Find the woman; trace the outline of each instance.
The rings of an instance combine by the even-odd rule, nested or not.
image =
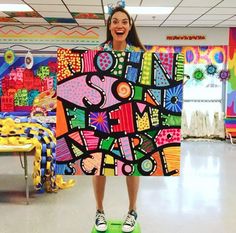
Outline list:
[[[130,52],[135,51],[144,51],[145,49],[141,43],[138,37],[135,27],[134,23],[127,11],[122,7],[119,6],[113,9],[108,19],[107,28],[107,38],[105,42],[98,49],[110,51],[111,50],[126,51]],[[126,179],[128,193],[129,199],[129,208],[127,216],[123,224],[122,228],[123,232],[130,232],[134,230],[137,217],[136,208],[136,203],[139,186],[139,176],[127,176]],[[95,228],[99,231],[107,231],[107,224],[104,213],[103,205],[104,193],[105,189],[106,177],[104,176],[93,176],[93,185],[96,201],[97,208],[95,224]]]

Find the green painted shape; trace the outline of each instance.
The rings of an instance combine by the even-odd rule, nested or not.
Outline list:
[[[139,151],[135,150],[136,158],[137,160],[142,158],[146,155],[144,154]]]
[[[134,86],[134,95],[133,100],[143,100],[143,88],[139,86]]]
[[[157,135],[157,130],[149,130],[151,131],[147,131],[146,134],[147,134],[153,138]]]
[[[72,143],[72,149],[76,157],[78,157],[84,153],[76,146]]]
[[[77,109],[75,108],[74,110],[67,108],[66,111],[68,116],[72,116],[74,118],[71,118],[70,123],[70,125],[72,129],[77,127],[80,128],[85,128],[85,111],[81,109]]]
[[[132,176],[141,176],[143,175],[139,172],[138,165],[136,164],[134,164],[134,173],[133,171]]]
[[[183,80],[184,76],[184,58],[183,54],[179,54],[177,55],[177,59],[176,74],[176,81],[180,81]]]
[[[161,117],[164,119],[163,124],[163,125],[172,126],[181,126],[181,116],[177,116],[168,114],[169,115],[161,114]]]
[[[115,139],[111,137],[106,138],[108,139],[103,139],[101,142],[101,149],[106,150],[110,150],[112,145],[113,145]]]
[[[121,228],[122,228],[123,221],[119,220],[108,220],[108,228],[105,232],[97,231],[94,226],[91,233],[123,233]],[[140,225],[141,224],[137,223],[135,229],[131,232],[134,233],[141,233],[141,230]]]

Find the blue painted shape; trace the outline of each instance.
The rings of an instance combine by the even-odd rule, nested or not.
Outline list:
[[[126,79],[134,83],[136,83],[138,78],[138,69],[130,66],[130,67],[127,68],[127,70]]]

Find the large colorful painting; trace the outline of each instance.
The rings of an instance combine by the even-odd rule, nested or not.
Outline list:
[[[181,124],[183,67],[184,59],[181,54],[169,53],[132,52],[81,50],[58,49],[57,119],[57,146],[56,150],[57,174],[67,174],[116,176],[121,175],[147,176],[178,175],[180,167],[180,154]]]

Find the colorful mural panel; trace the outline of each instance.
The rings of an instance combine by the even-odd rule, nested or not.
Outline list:
[[[57,76],[57,57],[33,57],[33,65],[31,69],[27,69],[25,62],[25,57],[21,56],[15,56],[13,62],[9,64],[5,61],[4,57],[0,57],[0,112],[9,112],[15,115],[29,115],[32,111],[35,115],[39,114],[46,114],[51,112],[56,106],[55,97],[54,97],[56,88]]]
[[[227,117],[236,117],[236,28],[232,28],[230,29],[229,48],[229,62],[230,78],[227,83],[227,106],[226,113]]]
[[[178,175],[180,166],[180,150],[181,126],[183,67],[184,58],[181,54],[173,53],[168,54],[145,52],[122,52],[58,49],[57,124],[56,132],[57,136],[56,158],[57,162],[57,174],[67,174],[116,176],[121,175],[149,176]]]
[[[200,63],[205,65],[210,64],[211,64],[215,65],[225,63],[227,62],[227,46],[147,46],[148,51],[152,52],[167,53],[181,53],[184,55],[185,59],[185,64],[198,64]]]

